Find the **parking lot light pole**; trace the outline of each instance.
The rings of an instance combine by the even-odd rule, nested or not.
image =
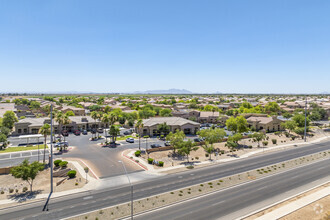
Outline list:
[[[130,180],[126,167],[123,161],[117,161],[122,164],[126,174],[128,181],[130,185],[131,191],[131,219],[133,220],[133,186]]]

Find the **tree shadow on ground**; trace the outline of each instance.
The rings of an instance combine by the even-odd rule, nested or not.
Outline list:
[[[31,192],[33,193],[29,192],[21,193],[17,193],[12,195],[8,195],[8,199],[15,201],[19,203],[28,201],[34,199],[35,199],[38,194],[41,194],[42,190],[38,190],[36,191]]]

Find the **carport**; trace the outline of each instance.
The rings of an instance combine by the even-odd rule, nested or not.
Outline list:
[[[34,134],[32,135],[22,135],[18,137],[20,141],[19,145],[21,145],[21,143],[22,145],[21,140],[26,140],[26,142],[22,144],[26,144],[28,146],[30,142],[30,140],[37,140],[38,148],[38,163],[39,161],[39,139],[43,137],[43,135],[41,134]],[[34,143],[33,141],[32,143]],[[44,144],[46,144],[45,142]]]

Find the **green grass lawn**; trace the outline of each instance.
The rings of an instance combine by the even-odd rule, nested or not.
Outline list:
[[[12,147],[8,147],[5,149],[0,150],[0,153],[5,153],[16,152],[23,151],[34,150],[38,149],[38,145],[33,145],[35,146],[31,146],[27,147],[26,146]],[[39,149],[43,149],[44,146],[41,143],[39,146]],[[47,149],[47,146],[46,147]]]
[[[134,138],[134,139],[136,138],[130,135],[126,135],[128,136],[117,137],[117,141],[126,140],[128,138]]]

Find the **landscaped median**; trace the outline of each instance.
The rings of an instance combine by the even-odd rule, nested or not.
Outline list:
[[[0,150],[0,153],[7,153],[16,152],[25,151],[34,150],[38,150],[38,147],[40,151],[41,150],[45,147],[44,146],[43,144],[38,145],[40,146],[36,145],[32,145],[22,146],[12,147],[8,147],[4,149]],[[46,149],[48,149],[48,146],[46,146]]]
[[[203,183],[180,189],[141,199],[135,200],[133,206],[134,210],[134,214],[136,214],[169,205],[203,195],[217,191],[240,184],[258,179],[277,173],[297,167],[309,164],[319,160],[330,159],[330,151],[326,151],[283,162],[242,173]],[[130,215],[130,203],[128,202],[122,204],[91,212],[70,218],[74,220],[83,219],[113,219],[122,218]],[[127,197],[128,195],[130,192],[127,192]]]

